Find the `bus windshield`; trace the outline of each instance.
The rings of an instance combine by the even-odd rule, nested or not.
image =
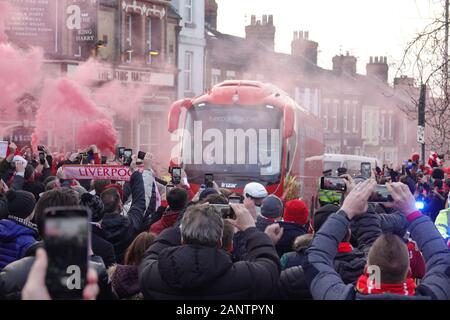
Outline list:
[[[262,183],[273,183],[279,180],[280,176],[281,150],[282,146],[281,121],[282,114],[278,108],[271,106],[229,106],[202,104],[195,106],[187,112],[183,140],[182,157],[185,171],[190,181],[201,183],[205,173],[213,173],[216,182],[228,183],[240,185],[252,177]]]

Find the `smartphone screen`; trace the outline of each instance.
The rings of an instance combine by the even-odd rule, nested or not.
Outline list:
[[[146,156],[146,152],[139,151],[138,154],[138,159],[144,160]]]
[[[213,174],[205,174],[205,184],[207,188],[212,188],[213,186],[214,177]]]
[[[367,179],[369,179],[371,176],[371,164],[367,162],[363,163],[361,163],[361,176]]]
[[[125,149],[124,152],[124,164],[128,165],[131,164],[132,160],[132,149]]]
[[[340,177],[322,177],[321,180],[321,189],[325,190],[338,191],[344,192],[346,189],[345,179]]]
[[[174,184],[180,184],[181,182],[181,168],[179,167],[173,167],[172,170],[172,180]]]
[[[125,147],[118,147],[117,150],[117,157],[119,158],[123,157],[125,149]]]
[[[39,152],[39,159],[41,160],[45,160],[45,154],[43,152]]]
[[[392,197],[390,195],[386,186],[384,185],[377,185],[374,191],[369,198],[368,202],[389,202],[393,201]]]
[[[237,203],[237,204],[241,203],[241,197],[237,196],[230,196],[228,199],[230,204],[231,203]]]
[[[83,290],[86,284],[86,280],[88,265],[88,248],[90,241],[90,213],[89,209],[81,207],[53,207],[45,211],[44,243],[48,258],[48,265],[46,277],[46,285],[49,291],[50,295],[53,299],[81,299]]]

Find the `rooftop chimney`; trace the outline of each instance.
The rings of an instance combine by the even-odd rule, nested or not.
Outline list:
[[[251,17],[251,24],[245,27],[246,35],[246,39],[248,40],[257,42],[262,44],[271,50],[274,50],[274,45],[275,35],[276,29],[273,23],[273,15],[262,15],[262,21],[256,18],[253,14]]]
[[[388,79],[389,67],[387,63],[387,57],[385,56],[379,56],[381,57],[376,56],[373,60],[370,56],[369,62],[366,66],[366,75],[377,79],[386,83],[388,82]]]
[[[209,25],[213,30],[217,29],[217,16],[218,6],[215,0],[205,0],[205,23]]]
[[[338,75],[347,74],[352,76],[356,75],[356,69],[357,59],[348,52],[347,52],[345,56],[341,54],[342,55],[338,55],[334,56],[332,60],[333,64],[333,72],[334,72]]]
[[[318,43],[313,41],[309,40],[309,31],[295,31],[293,40],[291,44],[291,52],[293,56],[299,57],[303,57],[312,63],[317,65],[318,50]]]

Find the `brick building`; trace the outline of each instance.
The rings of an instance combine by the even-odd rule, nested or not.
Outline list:
[[[177,67],[178,49],[178,38],[181,18],[168,0],[50,0],[43,2],[23,3],[21,10],[46,12],[41,18],[47,32],[41,34],[39,30],[34,31],[35,37],[15,30],[19,24],[21,29],[32,28],[26,21],[13,21],[7,31],[10,41],[21,47],[38,46],[43,48],[45,55],[43,71],[47,76],[54,77],[75,72],[80,64],[91,58],[107,63],[107,67],[93,75],[95,83],[94,88],[113,80],[119,80],[126,86],[140,86],[145,89],[145,96],[137,118],[129,122],[115,116],[115,126],[119,133],[119,143],[131,147],[135,150],[158,152],[161,141],[169,139],[165,123],[168,107],[177,97],[177,84],[179,71]],[[26,109],[18,121],[0,122],[0,137],[16,137],[18,128],[24,132],[20,135],[26,140],[33,130],[35,107]],[[47,143],[53,147],[74,147],[74,137],[57,137],[49,130]],[[40,94],[39,89],[17,103],[34,104]]]
[[[376,157],[383,163],[400,163],[419,149],[416,139],[416,122],[407,118],[398,106],[411,104],[411,100],[405,90],[405,78],[395,79],[395,87],[388,83],[389,68],[386,57],[370,57],[366,67],[366,74],[358,74],[356,69],[357,58],[348,53],[337,55],[332,59],[333,67],[330,71],[317,65],[319,43],[310,39],[309,31],[294,31],[291,47],[291,54],[279,53],[274,51],[276,29],[273,15],[263,15],[261,19],[251,15],[251,24],[245,27],[246,37],[242,38],[221,33],[216,28],[217,10],[208,10],[205,14],[205,19],[209,22],[206,27],[206,53],[205,88],[207,89],[222,81],[232,79],[248,79],[270,82],[278,86],[295,99],[297,103],[322,119],[326,146],[326,152],[356,154]],[[406,90],[411,91],[411,86]]]

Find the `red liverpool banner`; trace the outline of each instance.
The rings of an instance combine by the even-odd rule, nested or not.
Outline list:
[[[129,181],[131,176],[131,171],[129,167],[120,165],[63,165],[63,172],[66,179],[89,180],[91,179],[96,180],[108,180]],[[138,170],[142,171],[143,167]]]

